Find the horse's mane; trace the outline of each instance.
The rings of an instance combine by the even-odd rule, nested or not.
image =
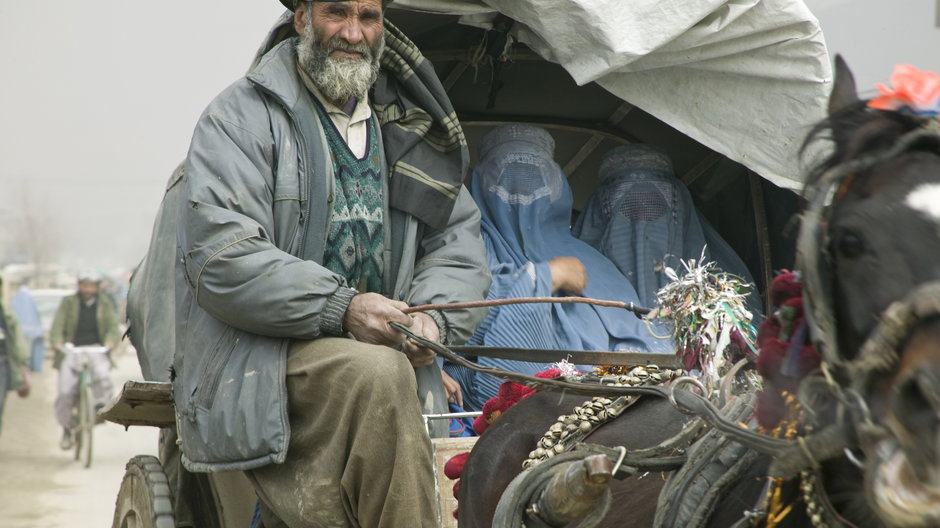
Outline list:
[[[834,143],[834,148],[825,158],[810,169],[805,184],[807,188],[813,186],[825,172],[846,160],[855,158],[865,153],[870,153],[889,148],[907,133],[924,126],[928,122],[927,118],[905,113],[872,109],[867,107],[868,100],[859,100],[845,107],[816,124],[810,131],[800,150],[801,155],[805,154],[809,146],[820,141],[829,141]],[[925,151],[940,155],[940,134],[935,139],[923,140],[911,145],[910,150]]]

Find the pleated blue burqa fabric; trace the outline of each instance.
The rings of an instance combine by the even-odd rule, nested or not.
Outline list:
[[[471,174],[470,190],[482,214],[481,229],[493,278],[488,298],[495,299],[552,295],[548,262],[554,257],[577,257],[585,265],[588,285],[582,294],[588,297],[637,303],[639,299],[633,287],[608,258],[571,234],[572,193],[560,168],[553,160],[554,140],[544,129],[526,125],[502,125],[486,135],[480,142],[480,161]],[[641,319],[626,310],[581,304],[524,304],[493,307],[468,344],[501,347],[571,350],[613,350],[674,353],[672,341],[655,338]],[[446,363],[444,369],[461,384],[466,408],[478,411],[488,399],[496,395],[501,380]],[[538,363],[478,357],[480,364],[531,374],[544,370],[548,364],[564,358],[560,355]]]
[[[714,261],[720,269],[753,284],[752,277],[743,261],[695,207],[689,191],[675,175],[669,157],[652,146],[632,144],[614,148],[604,156],[599,173],[600,184],[594,192],[572,230],[573,234],[607,256],[631,282],[644,306],[657,305],[656,292],[670,281],[663,272],[664,266],[673,267],[681,276],[684,271],[678,259]],[[756,313],[762,309],[757,293],[752,293],[748,301],[749,308]]]

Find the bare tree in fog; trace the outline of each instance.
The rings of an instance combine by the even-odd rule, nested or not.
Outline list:
[[[24,185],[21,190],[19,202],[13,204],[9,220],[6,224],[13,244],[14,254],[21,256],[30,264],[34,265],[34,280],[40,282],[42,271],[46,266],[56,263],[59,255],[60,237],[57,218],[55,212],[44,207],[42,200],[35,200],[31,197],[28,185]]]

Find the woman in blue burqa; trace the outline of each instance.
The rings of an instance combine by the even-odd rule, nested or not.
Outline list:
[[[484,136],[479,145],[479,163],[473,171],[469,188],[482,214],[481,229],[493,278],[488,299],[574,294],[595,298],[637,303],[638,298],[634,289],[612,262],[596,250],[571,234],[572,193],[560,168],[553,160],[554,140],[546,130],[531,126],[514,124],[500,126]],[[643,321],[631,312],[622,309],[580,304],[521,304],[493,307],[467,344],[495,347],[570,350],[608,350],[674,353],[672,341],[655,338]],[[445,362],[444,370],[461,385],[465,407],[469,410],[480,410],[485,402],[496,394],[502,380]],[[481,364],[529,374],[545,370],[550,363],[564,359],[564,353],[540,363],[478,357]]]
[[[753,280],[746,266],[737,254],[698,211],[688,190],[675,175],[669,157],[653,147],[639,143],[615,147],[604,156],[599,171],[600,183],[586,205],[572,230],[573,234],[607,256],[632,283],[644,307],[657,305],[657,291],[669,282],[663,267],[671,267],[681,276],[685,272],[679,260],[712,261],[721,270],[736,276],[751,284]],[[747,306],[757,317],[761,311],[761,301],[757,293],[750,293]]]
[[[28,363],[29,369],[33,372],[41,372],[45,355],[44,334],[40,314],[34,299],[26,284],[22,284],[10,301],[10,304],[18,319],[30,353]]]

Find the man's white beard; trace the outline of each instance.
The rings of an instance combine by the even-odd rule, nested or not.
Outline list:
[[[362,99],[377,78],[380,65],[379,60],[384,47],[384,34],[380,34],[375,50],[371,49],[364,40],[356,44],[352,44],[337,36],[332,37],[325,46],[321,46],[322,39],[309,19],[304,32],[298,41],[297,50],[299,61],[323,95],[331,101],[345,102],[352,97]],[[363,54],[361,59],[334,58],[331,54],[336,49]]]

